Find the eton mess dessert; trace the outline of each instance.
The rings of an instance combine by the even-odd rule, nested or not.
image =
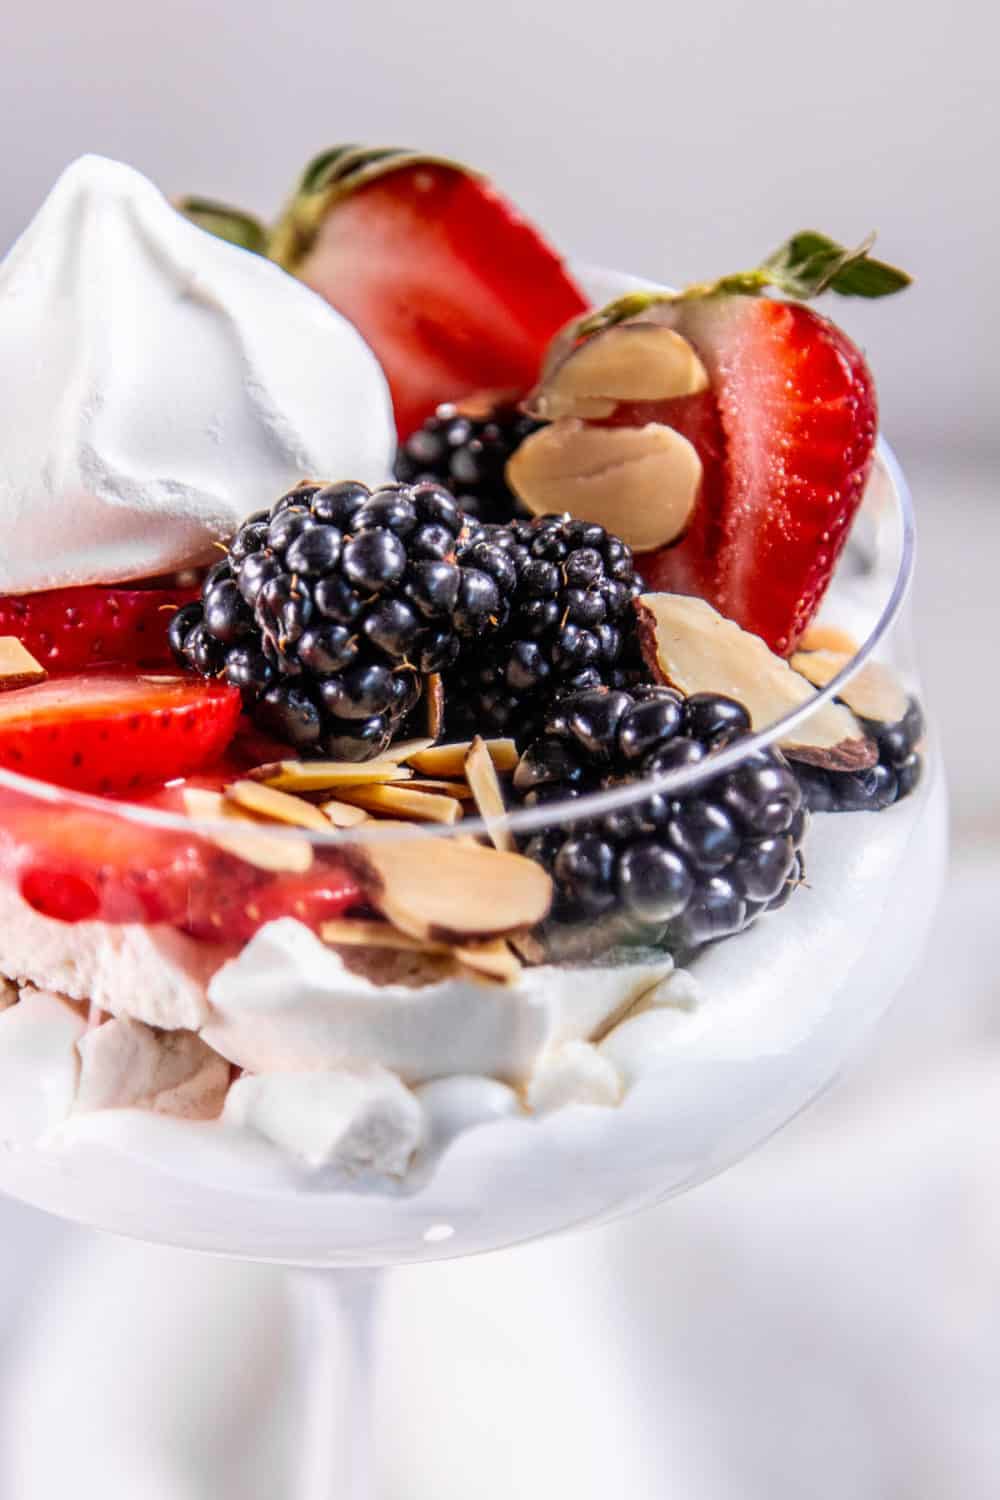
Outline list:
[[[858,661],[857,578],[829,589],[865,495],[876,452],[876,395],[866,359],[845,334],[806,304],[821,291],[878,298],[906,285],[904,273],[812,231],[798,234],[755,269],[676,292],[623,283],[604,305],[487,180],[458,164],[414,152],[349,148],[316,159],[273,228],[203,198],[171,204],[136,171],[92,156],[71,165],[0,267],[0,356],[7,391],[0,421],[0,1132],[8,1145],[59,1151],[89,1117],[115,1118],[122,1140],[152,1112],[194,1139],[254,1140],[319,1190],[416,1191],[456,1134],[494,1120],[623,1108],[645,1058],[670,1054],[651,1018],[713,1008],[712,956],[766,929],[773,954],[828,897],[809,881],[814,852],[866,849],[877,824],[897,817],[921,778],[922,710],[886,661]]]

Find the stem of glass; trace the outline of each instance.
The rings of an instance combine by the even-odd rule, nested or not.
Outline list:
[[[384,1273],[373,1267],[300,1272],[302,1339],[306,1362],[306,1435],[303,1460],[302,1500],[376,1500],[374,1419],[375,1331],[378,1301]]]

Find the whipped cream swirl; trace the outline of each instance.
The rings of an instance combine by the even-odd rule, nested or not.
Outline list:
[[[209,235],[177,213],[152,183],[126,165],[87,155],[65,170],[37,215],[0,265],[0,364],[5,394],[0,410],[0,592],[20,593],[73,584],[121,582],[171,572],[214,557],[213,542],[231,534],[249,512],[265,507],[303,476],[382,482],[389,474],[395,440],[388,387],[374,355],[354,327],[320,298],[272,263]]]

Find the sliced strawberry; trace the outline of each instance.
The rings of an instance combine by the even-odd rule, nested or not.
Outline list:
[[[241,709],[240,691],[225,684],[191,677],[145,676],[123,671],[60,678],[0,695],[0,766],[77,790],[115,794],[193,774],[220,757],[235,732]]]
[[[51,675],[111,664],[130,664],[158,667],[173,663],[167,640],[167,629],[172,612],[198,596],[198,589],[126,589],[86,585],[26,595],[0,596],[0,635],[16,636]]]
[[[316,930],[324,923],[364,905],[364,894],[354,875],[335,863],[320,859],[307,874],[281,875],[266,879],[248,889],[232,882],[220,882],[215,899],[201,901],[182,925],[192,936],[219,941],[220,935],[243,942],[247,941],[266,923],[289,916]]]
[[[558,330],[588,305],[555,252],[492,186],[458,166],[404,153],[340,152],[329,153],[325,173],[312,169],[277,232],[269,252],[352,321],[378,355],[391,387],[400,437],[406,438],[442,403],[485,388],[526,389],[535,382],[546,346]]]
[[[642,572],[651,587],[699,594],[783,655],[792,650],[818,608],[861,502],[873,457],[878,418],[874,382],[862,354],[837,327],[804,305],[748,296],[719,296],[678,304],[676,327],[691,340],[706,366],[712,383],[711,395],[667,403],[659,417],[684,432],[698,448],[705,470],[703,491],[691,528],[679,544],[641,561]]]
[[[133,823],[118,815],[75,809],[51,809],[4,792],[0,816],[0,875],[15,884],[23,899],[42,915],[66,922],[99,920],[110,923],[170,924],[200,939],[236,943],[248,940],[261,925],[280,916],[293,916],[313,927],[363,904],[364,896],[354,876],[330,862],[318,862],[306,876],[271,876],[192,834],[165,832]]]

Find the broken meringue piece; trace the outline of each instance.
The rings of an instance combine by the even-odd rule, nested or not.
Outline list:
[[[544,1114],[571,1105],[614,1107],[620,1103],[624,1094],[623,1079],[614,1063],[588,1041],[569,1041],[545,1056],[530,1080],[526,1093],[528,1107],[537,1114]]]
[[[82,1066],[73,1112],[79,1113],[116,1108],[138,1108],[189,1120],[207,1120],[219,1117],[230,1082],[230,1065],[191,1031],[159,1031],[129,1017],[120,1017],[90,1030],[77,1042]]]
[[[31,1146],[70,1116],[76,1091],[79,1071],[77,1044],[86,1032],[86,1022],[80,1011],[59,994],[25,988],[18,1003],[0,1013],[0,1143]]]
[[[378,1064],[358,1064],[325,1071],[250,1075],[238,1079],[229,1090],[223,1113],[224,1124],[256,1133],[297,1156],[313,1169],[335,1167],[352,1176],[368,1169],[390,1176],[403,1177],[422,1138],[423,1114],[418,1100],[396,1075]]]
[[[667,593],[643,595],[637,602],[640,642],[644,660],[659,679],[689,696],[706,691],[732,697],[747,707],[754,730],[763,730],[815,696],[815,688],[784,660],[773,653],[761,638],[746,631],[699,598]],[[856,771],[874,765],[878,751],[849,709],[836,703],[824,703],[803,723],[777,741],[790,757],[833,770]]]

